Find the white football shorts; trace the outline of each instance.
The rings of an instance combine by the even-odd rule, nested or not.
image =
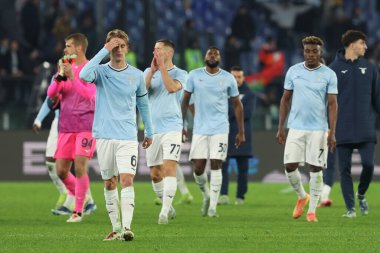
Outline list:
[[[136,175],[136,171],[138,162],[138,142],[136,141],[123,140],[103,139],[97,139],[96,147],[98,160],[100,168],[101,175],[103,180],[107,180],[112,178],[114,176],[125,173],[129,174]]]
[[[154,134],[151,146],[148,148],[146,150],[147,165],[150,166],[162,165],[164,160],[168,160],[179,161],[181,152],[182,142],[181,132],[168,132],[166,133]]]
[[[305,130],[289,129],[286,141],[284,155],[284,164],[293,163],[298,163],[302,166],[305,165],[305,162],[312,165],[324,168],[326,167],[328,152],[327,139],[328,131],[313,131]]]
[[[192,140],[189,158],[189,160],[196,159],[206,159],[225,160],[227,155],[228,143],[228,134],[227,134],[205,135],[196,135],[198,134],[193,135]]]

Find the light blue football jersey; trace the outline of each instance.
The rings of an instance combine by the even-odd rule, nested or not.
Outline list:
[[[194,134],[205,135],[211,135],[227,133],[229,132],[228,110],[228,101],[229,97],[234,97],[239,96],[237,84],[233,75],[226,71],[221,69],[216,74],[211,74],[207,72],[205,67],[193,70],[189,73],[189,77],[185,87],[186,91],[191,92],[194,100],[195,112],[193,131]]]
[[[328,129],[327,106],[327,94],[338,94],[337,85],[337,78],[335,72],[326,66],[322,65],[315,69],[309,69],[305,67],[304,62],[292,65],[287,72],[284,85],[284,89],[293,91],[291,106],[288,122],[288,128],[303,130],[320,130],[325,131]]]
[[[110,63],[99,65],[102,59],[110,53],[104,48],[90,60],[82,70],[80,74],[80,78],[86,81],[95,83],[97,87],[95,112],[93,126],[93,137],[105,139],[132,140],[137,140],[136,105],[136,98],[142,97],[146,96],[146,104],[148,109],[147,92],[143,75],[143,72],[128,64],[124,69],[114,69]],[[151,124],[150,116],[145,112],[141,112],[142,117],[149,118],[148,122],[144,122],[147,136],[153,135],[153,130]]]
[[[151,110],[152,122],[156,133],[162,133],[174,131],[178,131],[181,132],[183,127],[181,107],[181,104],[183,92],[183,88],[186,83],[188,75],[187,72],[175,66],[168,71],[168,72],[172,79],[179,81],[182,85],[182,89],[174,93],[169,93],[164,84],[161,77],[161,73],[158,69],[152,76],[150,88],[148,89],[149,101]],[[144,72],[144,78],[149,72],[151,68],[147,68]]]

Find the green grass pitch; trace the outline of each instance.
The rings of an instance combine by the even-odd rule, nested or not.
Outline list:
[[[285,191],[290,187],[286,184],[250,183],[245,205],[239,206],[231,205],[218,207],[219,218],[200,217],[201,195],[194,182],[188,185],[195,198],[194,204],[176,205],[177,217],[167,225],[157,225],[160,207],[153,204],[154,195],[150,182],[136,182],[135,187],[135,211],[132,227],[136,237],[132,242],[116,241],[102,242],[103,238],[112,230],[105,208],[102,184],[98,182],[90,184],[98,209],[92,215],[84,217],[82,223],[76,224],[65,223],[68,216],[55,216],[50,213],[58,194],[51,182],[38,183],[24,182],[9,183],[0,182],[0,252],[152,252],[190,252],[194,253],[219,252],[320,252],[380,252],[380,201],[379,197],[380,183],[372,184],[367,195],[370,211],[367,216],[361,216],[357,207],[358,218],[346,219],[341,217],[345,209],[339,185],[335,185],[332,192],[333,206],[317,210],[319,223],[306,223],[305,214],[297,220],[292,219],[292,212],[296,199],[295,193]],[[231,184],[230,189],[230,199],[234,199],[236,184]],[[177,197],[181,194],[177,190]]]

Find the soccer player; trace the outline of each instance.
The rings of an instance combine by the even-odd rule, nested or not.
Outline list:
[[[172,61],[174,54],[175,46],[173,42],[167,39],[157,40],[154,47],[153,56],[150,68],[147,68],[144,73],[151,111],[152,119],[155,129],[155,133],[152,144],[146,151],[147,163],[150,168],[153,189],[156,194],[162,201],[162,207],[159,215],[158,224],[167,224],[169,220],[174,218],[176,214],[172,204],[176,192],[177,184],[176,171],[181,152],[182,136],[182,128],[181,99],[183,86],[186,82],[187,78],[187,72],[175,66]]]
[[[102,177],[105,187],[104,192],[107,210],[113,229],[104,240],[133,240],[134,234],[131,230],[131,226],[135,203],[135,195],[133,182],[136,172],[138,157],[137,125],[136,116],[136,104],[145,125],[145,137],[143,141],[143,148],[148,148],[152,142],[153,130],[150,116],[149,103],[144,79],[143,72],[128,64],[125,59],[125,55],[128,51],[129,45],[129,37],[124,31],[116,29],[108,32],[105,45],[83,69],[80,74],[81,79],[97,84],[97,89],[95,113],[93,128],[93,135],[97,140],[97,153]],[[118,176],[120,176],[121,192],[121,222],[120,219],[118,184]],[[109,54],[110,62],[100,65],[101,61]]]
[[[86,38],[83,34],[75,33],[66,37],[64,53],[66,58],[71,56],[76,55],[75,63],[65,62],[61,63],[59,71],[55,78],[55,81],[49,86],[47,94],[51,98],[59,97],[60,103],[59,128],[57,149],[54,156],[56,160],[57,171],[59,176],[67,188],[69,196],[75,196],[75,205],[73,213],[67,222],[81,222],[86,194],[89,188],[88,165],[88,160],[92,158],[95,148],[96,141],[92,136],[91,132],[94,115],[96,88],[94,84],[82,81],[79,77],[79,73],[86,63],[88,62],[85,55],[88,43]],[[73,160],[74,164],[76,177],[70,172]]]
[[[195,180],[203,194],[203,204],[201,210],[202,216],[217,217],[216,208],[222,182],[222,174],[221,170],[222,162],[226,157],[228,144],[228,134],[229,130],[228,113],[228,98],[230,97],[237,121],[238,127],[238,132],[235,138],[235,146],[238,147],[245,142],[243,107],[239,98],[239,94],[236,81],[232,75],[226,71],[219,68],[221,57],[219,49],[215,47],[210,47],[207,51],[204,59],[206,66],[191,71],[186,85],[182,103],[182,112],[183,120],[185,120],[190,98],[194,98],[195,115],[194,118],[193,135],[189,159],[193,162],[194,176]],[[210,159],[211,167],[211,172],[210,181],[211,189],[209,190],[205,168],[207,159]],[[187,131],[184,127],[182,135],[187,136]]]
[[[54,155],[57,147],[58,135],[58,130],[59,108],[54,109],[55,116],[53,121],[52,121],[47,141],[45,156],[47,161],[45,163],[48,169],[48,173],[50,177],[60,194],[58,200],[54,209],[51,209],[51,212],[56,215],[71,215],[75,200],[75,197],[71,195],[67,196],[67,190],[65,185],[62,181],[57,174],[56,165]],[[37,135],[41,129],[42,122],[53,108],[50,108],[53,106],[51,100],[47,97],[41,107],[34,121],[32,128]],[[97,207],[92,197],[90,188],[89,187],[86,196],[86,200],[84,208],[84,214],[88,215],[95,211]],[[54,79],[53,77],[52,81],[53,83]]]
[[[308,222],[317,222],[316,209],[323,186],[322,170],[326,165],[328,145],[333,153],[335,149],[335,132],[337,108],[337,79],[335,73],[330,69],[321,63],[323,41],[319,37],[311,36],[302,39],[304,56],[304,62],[299,63],[290,67],[285,77],[284,90],[280,105],[279,125],[278,126],[277,139],[280,144],[285,144],[284,158],[285,172],[290,184],[296,192],[298,196],[297,204],[293,212],[293,218],[296,219],[302,215],[306,204],[310,201],[307,217]],[[306,193],[302,184],[298,166],[307,162],[310,166],[310,195]],[[287,139],[285,135],[285,122],[289,112],[288,125],[289,131]],[[327,109],[329,117],[327,120]],[[330,128],[328,132],[328,125]]]
[[[338,101],[341,105],[338,114],[336,134],[337,144],[337,154],[339,166],[341,187],[343,196],[347,210],[343,217],[351,218],[356,217],[354,188],[351,175],[352,155],[354,149],[358,150],[361,158],[362,168],[358,189],[355,196],[358,198],[360,211],[364,215],[368,214],[368,206],[365,195],[368,189],[373,176],[374,168],[374,156],[376,140],[376,130],[375,126],[376,118],[376,114],[380,116],[380,88],[378,68],[363,57],[367,49],[366,40],[366,35],[360,31],[354,30],[349,30],[342,35],[342,43],[344,47],[337,52],[337,56],[330,66],[336,73],[338,80],[338,91],[339,89]]]
[[[219,197],[218,204],[229,204],[228,190],[229,182],[228,164],[231,159],[236,159],[238,172],[237,179],[236,205],[244,204],[245,195],[248,190],[248,175],[249,159],[252,155],[252,131],[251,122],[254,105],[254,95],[250,90],[244,81],[245,79],[244,70],[237,66],[233,66],[230,70],[237,82],[240,97],[244,110],[244,125],[246,141],[238,150],[232,145],[228,145],[227,158],[222,165],[222,177],[221,196]],[[237,119],[234,114],[231,105],[229,105],[229,121],[230,125],[228,142],[232,143],[238,131]]]

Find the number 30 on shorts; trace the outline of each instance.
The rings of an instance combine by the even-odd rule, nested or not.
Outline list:
[[[219,143],[219,147],[218,152],[223,153],[227,151],[227,144],[225,143]]]

